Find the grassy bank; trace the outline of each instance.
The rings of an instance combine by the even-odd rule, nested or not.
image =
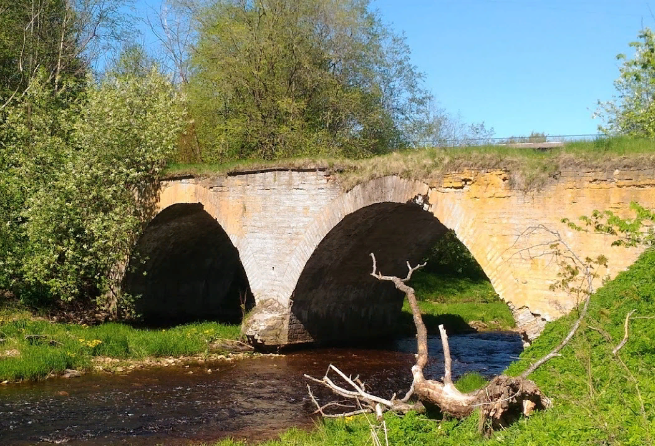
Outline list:
[[[35,318],[25,311],[3,310],[0,315],[0,381],[36,380],[71,369],[83,371],[93,368],[93,357],[108,357],[129,360],[141,360],[149,357],[182,356],[194,355],[209,352],[210,344],[219,339],[238,339],[240,335],[240,325],[223,325],[216,323],[197,323],[180,326],[169,329],[149,329],[135,328],[125,324],[110,323],[89,327],[82,325],[53,323]]]
[[[531,377],[554,402],[553,408],[519,421],[507,429],[495,432],[488,440],[478,434],[478,417],[474,415],[461,421],[445,419],[429,419],[421,415],[411,414],[402,418],[387,414],[390,445],[398,445],[626,445],[643,446],[655,444],[655,319],[646,319],[655,315],[655,250],[649,250],[627,271],[622,273],[593,296],[587,318],[574,338],[561,352],[561,357],[555,358],[537,370]],[[364,416],[320,422],[315,430],[308,432],[292,429],[274,441],[262,443],[266,445],[371,445],[368,423]],[[508,374],[518,374],[533,361],[548,352],[563,339],[577,316],[575,311],[568,316],[548,325],[543,333],[508,370]],[[630,339],[615,357],[611,351],[623,339],[625,317],[632,309],[636,318],[630,322]],[[217,443],[222,446],[240,444],[231,441]]]
[[[164,176],[171,177],[190,175],[194,176],[223,175],[235,172],[282,168],[321,168],[329,170],[346,189],[374,178],[390,175],[397,175],[407,178],[429,181],[440,179],[445,173],[467,169],[504,169],[510,172],[510,183],[515,189],[537,189],[547,183],[555,173],[563,170],[649,168],[655,168],[655,140],[615,137],[586,142],[572,142],[562,147],[543,151],[531,149],[506,147],[498,145],[443,149],[437,148],[408,150],[361,160],[309,158],[286,159],[266,162],[251,160],[212,165],[206,164],[173,164],[168,166]]]
[[[501,301],[488,280],[484,279],[472,279],[468,277],[440,274],[424,271],[417,271],[409,284],[415,289],[421,310],[424,316],[424,321],[430,333],[437,333],[439,324],[443,324],[449,333],[454,333],[470,331],[472,326],[479,329],[492,330],[510,330],[515,328],[515,322],[511,311],[505,302]],[[403,334],[414,335],[415,331],[410,306],[405,302],[403,308],[403,313],[399,329]]]
[[[201,323],[185,325],[163,330],[136,328],[120,323],[108,323],[90,327],[74,324],[53,323],[43,318],[36,317],[27,310],[13,307],[0,310],[0,381],[36,380],[61,373],[67,369],[85,371],[94,368],[94,358],[103,357],[124,360],[142,360],[146,358],[189,356],[208,353],[212,343],[218,339],[239,339],[241,326],[212,323]],[[475,321],[486,324],[489,329],[508,329],[513,327],[513,319],[507,306],[499,300],[488,282],[478,282],[421,272],[413,283],[422,297],[421,306],[429,330],[435,333],[439,324],[445,324],[451,333],[470,331],[470,322]],[[413,335],[415,331],[409,307],[405,305],[399,324],[399,334]]]

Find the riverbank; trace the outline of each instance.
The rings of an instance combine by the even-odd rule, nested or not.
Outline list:
[[[545,445],[615,444],[641,446],[652,445],[655,441],[655,351],[653,347],[655,330],[655,250],[649,250],[627,271],[621,273],[592,297],[588,314],[576,335],[557,357],[545,364],[530,376],[554,403],[554,407],[520,420],[504,430],[494,432],[489,439],[478,433],[479,417],[475,414],[461,421],[437,417],[433,419],[413,413],[403,417],[386,414],[389,444],[397,446],[410,445],[514,445],[518,444]],[[364,416],[318,422],[316,429],[309,432],[292,428],[276,440],[260,444],[268,446],[289,445],[371,445],[370,425]],[[517,375],[561,342],[579,314],[575,311],[568,316],[547,325],[545,331],[506,371],[511,375]],[[612,352],[624,337],[626,316],[634,309],[628,341],[615,356]],[[227,440],[215,444],[219,446],[232,446],[246,443]]]
[[[33,315],[28,310],[12,308],[0,310],[0,383],[38,380],[56,376],[76,376],[81,373],[96,372],[116,372],[121,373],[140,368],[185,364],[216,359],[234,360],[253,353],[244,353],[248,348],[241,340],[240,325],[227,325],[211,322],[188,324],[166,329],[153,329],[137,328],[121,323],[108,323],[92,326],[55,322]],[[514,324],[509,308],[501,301],[481,302],[472,301],[465,292],[462,296],[449,296],[450,302],[421,301],[420,305],[429,332],[435,333],[439,324],[445,324],[450,334],[492,330],[513,330]],[[410,310],[406,302],[397,324],[396,336],[415,336],[415,331]]]
[[[241,338],[240,325],[227,325],[211,322],[187,324],[167,329],[154,329],[136,328],[126,324],[110,322],[94,326],[58,323],[34,316],[24,310],[5,309],[0,314],[0,382],[11,382],[43,379],[53,376],[88,372],[103,367],[98,358],[110,358],[107,364],[118,363],[117,367],[140,367],[162,358],[175,359],[184,358],[191,360],[232,350],[223,341],[237,341]]]
[[[443,324],[448,333],[464,333],[474,331],[514,331],[516,327],[512,313],[507,304],[500,299],[490,282],[485,278],[474,279],[465,275],[456,275],[438,274],[418,270],[409,284],[415,289],[420,308],[427,328],[430,333],[438,333],[438,325]],[[408,303],[404,302],[402,318],[398,328],[400,334],[414,336],[416,331]]]

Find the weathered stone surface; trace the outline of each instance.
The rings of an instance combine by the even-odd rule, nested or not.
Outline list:
[[[562,172],[541,190],[523,191],[510,187],[508,173],[501,171],[470,171],[447,174],[440,181],[428,184],[392,176],[372,180],[346,191],[326,172],[275,171],[202,179],[185,179],[163,183],[158,207],[163,210],[177,203],[200,203],[225,232],[238,252],[257,305],[246,325],[246,332],[259,342],[270,344],[308,341],[323,337],[348,336],[359,328],[363,335],[383,332],[390,316],[399,309],[398,295],[367,281],[369,249],[375,251],[384,274],[400,274],[405,260],[415,260],[445,227],[453,229],[483,268],[499,295],[512,306],[519,325],[534,337],[546,323],[570,311],[577,303],[575,297],[549,288],[557,279],[558,266],[547,256],[527,255],[519,250],[548,241],[544,234],[536,233],[530,237],[519,237],[530,226],[543,225],[559,232],[579,255],[592,257],[603,253],[609,258],[608,276],[612,277],[635,261],[642,250],[611,247],[607,236],[573,231],[561,222],[562,218],[576,219],[597,209],[609,209],[621,215],[628,215],[629,202],[636,201],[647,207],[655,208],[655,170],[582,171],[572,170]]]
[[[288,324],[290,315],[288,308],[281,305],[278,301],[272,299],[268,299],[259,302],[253,310],[247,317],[244,324],[244,333],[247,338],[253,345],[264,346],[278,346],[288,344]]]

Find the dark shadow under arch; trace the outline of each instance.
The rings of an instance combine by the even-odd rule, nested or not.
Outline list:
[[[379,269],[383,274],[405,276],[407,272],[406,262],[417,263],[438,238],[448,230],[433,214],[423,210],[421,206],[413,203],[390,203],[386,202],[367,206],[347,216],[326,235],[308,261],[299,279],[292,297],[291,318],[289,326],[289,343],[316,342],[328,342],[371,337],[389,333],[402,309],[402,296],[390,282],[381,282],[370,276],[372,265],[369,253],[375,252]]]
[[[163,210],[149,224],[138,242],[123,283],[123,290],[134,296],[140,296],[136,302],[136,310],[147,324],[162,325],[201,320],[214,320],[233,323],[240,322],[242,315],[239,298],[244,295],[252,299],[247,278],[237,250],[219,223],[203,209],[202,204],[175,204]]]

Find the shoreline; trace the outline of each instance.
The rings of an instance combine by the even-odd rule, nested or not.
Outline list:
[[[233,351],[229,352],[177,356],[147,357],[142,359],[116,358],[101,356],[94,357],[90,368],[81,370],[75,369],[67,369],[59,373],[51,373],[43,378],[35,380],[25,379],[13,381],[7,380],[1,381],[0,385],[25,384],[38,382],[51,379],[71,379],[91,374],[101,375],[106,374],[128,374],[133,371],[151,368],[166,367],[175,367],[210,363],[225,362],[229,363],[246,359],[264,356],[281,356],[283,355],[254,352]],[[212,373],[210,368],[208,373]]]

